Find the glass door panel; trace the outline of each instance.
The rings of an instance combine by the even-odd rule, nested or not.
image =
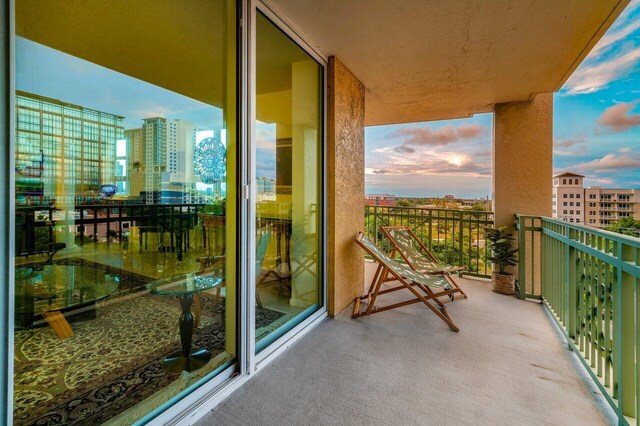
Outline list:
[[[323,67],[258,10],[256,21],[256,112],[255,133],[256,167],[254,184],[256,189],[256,264],[254,282],[256,289],[256,349],[259,351],[322,306],[322,282],[320,262],[322,195],[322,179]]]
[[[236,325],[237,177],[236,1],[212,0],[206,2],[144,1],[109,1],[55,2],[37,1],[16,2],[16,199],[14,424],[129,424],[161,406],[237,359]]]

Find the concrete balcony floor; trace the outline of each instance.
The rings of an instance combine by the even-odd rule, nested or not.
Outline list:
[[[199,425],[343,425],[362,424],[385,425],[411,424],[456,425],[595,425],[612,423],[614,418],[596,387],[590,384],[540,304],[493,293],[487,281],[464,279],[459,282],[470,297],[447,305],[461,331],[455,334],[438,318],[424,307],[417,304],[353,320],[346,311],[336,319],[323,322],[200,421]],[[392,298],[399,299],[409,293],[397,292]],[[367,276],[372,274],[372,264],[367,263]]]

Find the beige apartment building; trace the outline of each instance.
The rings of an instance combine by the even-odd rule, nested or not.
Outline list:
[[[633,189],[604,188],[597,186],[585,188],[583,182],[585,176],[568,172],[554,176],[552,200],[552,210],[553,218],[574,223],[578,223],[597,228],[603,228],[624,217],[640,218],[640,212],[636,206],[640,201],[640,191]]]

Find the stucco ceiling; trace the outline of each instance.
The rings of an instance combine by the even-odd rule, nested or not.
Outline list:
[[[417,0],[272,0],[273,6],[287,16],[292,25],[302,31],[318,49],[328,56],[336,54],[366,86],[366,125],[373,125],[455,118],[493,110],[493,104],[531,99],[537,93],[557,91],[626,6],[630,0],[437,0],[433,1]]]

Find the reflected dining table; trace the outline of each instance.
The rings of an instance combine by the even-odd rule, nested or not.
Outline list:
[[[151,294],[167,296],[174,296],[179,298],[181,309],[181,313],[179,321],[179,326],[181,349],[167,356],[163,362],[163,369],[168,373],[178,374],[183,371],[191,372],[203,367],[211,359],[211,353],[205,348],[192,349],[192,343],[194,327],[194,316],[191,312],[195,297],[196,303],[196,313],[199,318],[199,293],[220,286],[224,282],[223,278],[213,273],[187,273],[162,278],[148,283],[147,287]]]
[[[119,288],[120,280],[118,276],[111,275],[104,271],[89,266],[73,265],[46,264],[44,265],[30,265],[17,267],[15,271],[15,309],[17,322],[22,326],[33,327],[37,318],[42,317],[50,326],[60,339],[71,338],[74,334],[65,316],[86,317],[95,318],[95,303],[111,295]]]

